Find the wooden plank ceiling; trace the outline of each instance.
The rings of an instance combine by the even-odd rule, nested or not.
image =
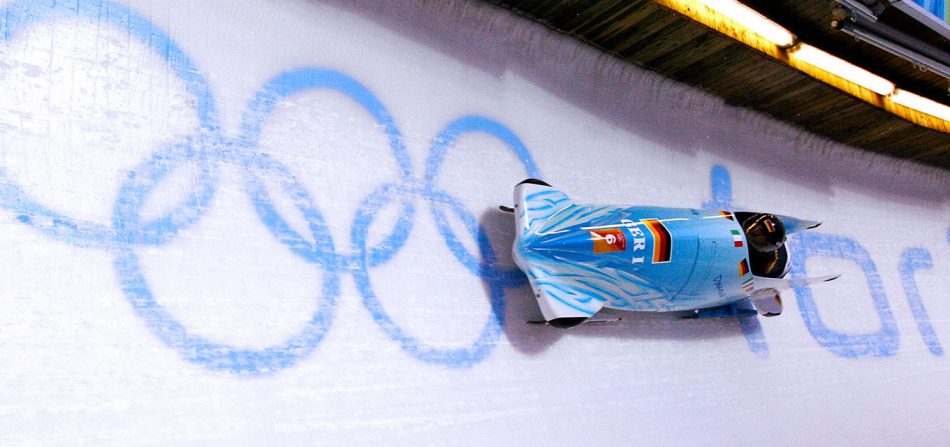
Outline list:
[[[853,97],[683,16],[647,0],[492,0],[493,2],[588,43],[627,61],[677,80],[712,92],[733,105],[755,109],[845,144],[868,150],[950,169],[950,135],[917,125]],[[765,1],[749,1],[750,6],[756,8],[806,41],[840,57],[878,72],[898,85],[947,104],[947,80],[932,74],[922,73],[911,65],[867,45],[858,43],[830,27],[833,2],[825,0]]]

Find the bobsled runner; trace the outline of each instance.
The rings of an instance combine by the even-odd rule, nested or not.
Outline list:
[[[565,194],[540,180],[527,179],[514,188],[514,208],[500,207],[514,214],[517,229],[513,247],[513,259],[527,276],[545,320],[539,322],[560,328],[569,328],[588,321],[603,308],[634,311],[680,312],[687,317],[716,317],[750,315],[776,316],[782,313],[781,291],[807,284],[835,280],[839,275],[802,279],[788,279],[789,255],[785,243],[787,234],[817,227],[821,223],[770,213],[630,206],[581,205],[573,203]]]

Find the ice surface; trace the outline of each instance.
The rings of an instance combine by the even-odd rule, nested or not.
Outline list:
[[[138,1],[118,4],[91,2],[7,2],[0,17],[0,310],[0,430],[3,445],[579,445],[935,445],[950,439],[950,367],[943,349],[950,334],[950,302],[946,301],[950,260],[950,176],[947,172],[852,150],[621,62],[484,2],[358,1],[313,2]],[[563,331],[524,324],[540,316],[530,291],[510,259],[513,221],[495,207],[509,202],[513,184],[529,176],[544,178],[579,202],[770,210],[826,222],[818,231],[790,242],[798,252],[795,274],[846,273],[840,280],[787,295],[785,315],[771,319],[682,321],[665,315],[625,315],[622,322]]]

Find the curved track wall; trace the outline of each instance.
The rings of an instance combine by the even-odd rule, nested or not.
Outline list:
[[[946,172],[845,148],[611,58],[501,9],[480,3],[370,2],[58,2],[21,0],[0,5],[0,329],[0,430],[7,444],[457,444],[861,444],[938,444],[948,438],[950,305],[946,299],[950,268],[950,177]],[[510,202],[512,185],[526,177],[541,177],[583,203],[635,203],[667,206],[759,209],[826,221],[818,231],[794,239],[794,274],[841,271],[840,281],[787,293],[785,314],[777,318],[682,321],[664,315],[630,314],[620,323],[564,331],[524,324],[540,315],[526,282],[509,258],[514,222],[494,207]]]

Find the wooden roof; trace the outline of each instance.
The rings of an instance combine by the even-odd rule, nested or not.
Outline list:
[[[571,35],[625,60],[677,80],[712,92],[733,105],[755,109],[845,144],[950,169],[950,134],[917,125],[839,90],[686,17],[648,0],[504,0],[495,2],[557,30]],[[945,104],[950,103],[947,79],[918,69],[906,62],[831,28],[833,2],[826,0],[750,0],[745,2],[809,43],[889,79],[900,87]]]

